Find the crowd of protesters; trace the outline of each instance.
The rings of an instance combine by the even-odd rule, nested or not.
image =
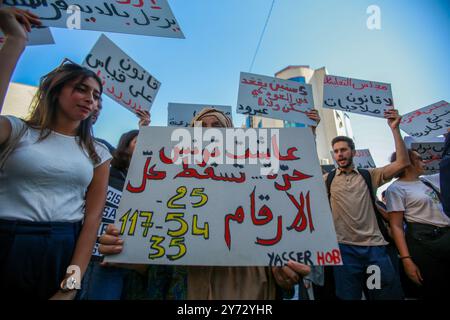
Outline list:
[[[439,175],[424,176],[424,164],[419,154],[406,148],[399,129],[401,118],[395,109],[387,111],[384,115],[394,140],[395,150],[388,165],[373,169],[358,169],[354,167],[355,143],[348,137],[340,136],[333,139],[331,145],[337,168],[324,176],[343,265],[332,267],[313,267],[290,260],[284,267],[239,267],[136,265],[109,265],[91,255],[97,238],[108,186],[118,190],[123,189],[139,130],[133,130],[123,134],[116,148],[93,134],[93,127],[102,109],[102,82],[94,72],[65,59],[60,66],[41,78],[39,88],[33,102],[31,114],[26,120],[11,116],[0,116],[0,291],[8,293],[8,298],[100,300],[111,299],[279,299],[292,297],[294,285],[308,281],[313,285],[315,299],[368,300],[434,299],[445,297],[450,284],[450,134],[447,134]],[[0,106],[2,106],[12,74],[26,44],[31,25],[40,25],[38,17],[29,12],[14,8],[0,8],[0,27],[7,39],[0,51],[1,71],[0,78]],[[232,127],[231,119],[218,109],[205,108],[192,121],[192,126],[217,127]],[[124,242],[119,236],[119,230],[111,223],[100,239],[99,251],[104,255],[113,255],[122,252]],[[379,266],[381,288],[367,288],[367,268],[373,265]],[[67,272],[69,266],[78,266],[82,278],[81,289],[77,290],[70,283],[73,274]],[[140,110],[137,114],[140,127],[150,125],[150,113]],[[396,178],[386,190],[382,202],[376,198],[376,189]],[[315,109],[306,114],[319,125],[320,117]]]

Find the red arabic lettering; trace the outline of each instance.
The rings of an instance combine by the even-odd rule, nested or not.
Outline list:
[[[305,174],[295,169],[294,169],[292,177],[288,174],[284,174],[283,176],[284,186],[283,186],[276,182],[274,184],[276,189],[281,191],[285,191],[290,190],[291,186],[291,181],[299,181],[305,179],[311,178],[313,176]],[[268,175],[268,179],[272,179],[273,176],[269,177]]]
[[[282,161],[292,161],[300,159],[301,158],[294,156],[296,155],[292,154],[298,150],[296,147],[292,147],[287,150],[287,155],[285,156],[280,155],[280,153],[278,145],[276,139],[276,135],[272,136],[272,144],[273,148],[276,158]]]
[[[349,78],[344,78],[338,79],[338,77],[334,76],[325,76],[324,80],[324,84],[327,85],[342,86],[351,87],[356,90],[361,90],[367,88],[374,88],[377,90],[382,90],[386,91],[388,90],[388,86],[383,84],[375,84],[371,81],[368,82],[360,80],[361,83],[358,85],[359,84],[353,82],[353,79]]]
[[[271,222],[273,218],[273,214],[271,210],[267,205],[263,205],[258,212],[258,216],[265,218],[258,219],[256,215],[255,204],[255,194],[256,186],[250,196],[251,203],[250,208],[252,221],[254,225],[265,225],[270,222]],[[277,243],[281,240],[282,234],[282,216],[279,216],[277,220],[277,232],[275,237],[271,239],[262,239],[257,236],[256,244],[267,246],[271,246]]]
[[[240,177],[235,177],[232,172],[229,177],[227,173],[218,175],[215,174],[214,168],[210,167],[205,168],[203,175],[197,172],[197,170],[193,168],[189,168],[188,163],[183,163],[183,171],[177,174],[173,179],[180,178],[194,178],[202,180],[206,179],[210,179],[214,181],[220,181],[240,183],[244,183],[246,179],[246,174],[240,171]],[[203,166],[206,166],[206,163],[203,163]]]
[[[293,154],[298,150],[296,147],[292,147],[287,150],[287,155],[280,155],[279,150],[279,148],[276,140],[276,136],[272,136],[272,145],[275,155],[276,158],[283,161],[292,161],[301,159]],[[247,158],[253,159],[258,158],[269,159],[271,156],[270,150],[268,148],[267,153],[260,152],[258,149],[256,154],[251,153],[249,149],[248,147],[243,155],[239,155],[231,154],[228,152],[226,152],[226,156],[229,158],[234,159],[249,159]]]
[[[306,195],[306,204],[307,218],[305,212],[305,198],[302,191],[299,198],[300,202],[299,204],[294,196],[286,192],[290,200],[294,205],[298,211],[293,223],[286,229],[290,230],[294,229],[295,231],[300,232],[304,231],[309,223],[310,232],[314,232],[314,226],[311,213],[310,202],[310,192],[308,191]]]
[[[130,180],[127,185],[126,190],[132,193],[142,193],[146,188],[147,180],[161,180],[165,179],[166,175],[166,171],[155,171],[155,168],[156,164],[154,165],[149,169],[149,166],[151,162],[151,157],[148,157],[144,166],[143,174],[142,179],[140,186],[136,187],[133,187]]]
[[[153,9],[161,9],[161,7],[157,5],[156,0],[151,0],[151,1],[153,5],[150,7]]]
[[[409,115],[407,119],[404,119],[400,122],[403,123],[411,123],[414,118],[423,115],[427,115],[429,114],[436,109],[448,105],[448,103],[444,101],[438,105],[432,106],[427,110],[423,111],[418,110]]]
[[[127,102],[121,98],[123,98],[123,92],[120,92],[120,94],[118,97],[115,92],[115,88],[113,85],[110,87],[106,87],[106,91],[112,95],[117,101],[122,102],[132,109],[135,110],[142,110],[142,108],[140,104],[138,107],[136,103],[134,103],[134,106],[132,106],[133,101],[130,99],[128,99],[128,102]],[[96,74],[97,74],[98,77],[102,79],[102,85],[105,86],[106,82],[106,78],[102,75],[101,70],[98,70]]]
[[[245,216],[242,206],[238,207],[235,213],[236,214],[229,214],[225,216],[225,232],[224,236],[226,244],[229,250],[231,249],[231,244],[230,225],[229,227],[230,220],[234,221],[240,224],[242,224],[244,220],[244,216]]]
[[[133,7],[137,7],[139,8],[143,7],[144,3],[144,1],[142,0],[138,0],[139,2],[139,4],[132,4]],[[122,4],[130,4],[131,2],[131,0],[124,0],[122,1],[116,0],[117,3]]]

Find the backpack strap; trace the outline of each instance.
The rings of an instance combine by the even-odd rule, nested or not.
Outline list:
[[[426,180],[420,178],[419,180],[428,187],[434,191],[434,192],[437,196],[440,202],[443,203],[442,194],[440,192],[433,184]]]
[[[392,242],[392,240],[390,236],[386,225],[386,221],[384,219],[382,215],[379,211],[377,206],[373,187],[372,182],[371,176],[369,171],[365,169],[358,169],[359,174],[360,173],[364,180],[368,188],[370,196],[374,210],[377,221],[378,226],[384,238],[387,242]]]
[[[331,193],[331,185],[336,173],[336,169],[334,169],[328,173],[326,180],[326,185],[328,197],[329,202],[330,201]]]

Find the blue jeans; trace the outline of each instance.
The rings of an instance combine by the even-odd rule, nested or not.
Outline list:
[[[398,270],[395,266],[395,261],[393,262],[388,251],[387,246],[360,246],[340,244],[339,245],[343,262],[343,266],[334,267],[334,274],[337,297],[344,300],[361,300],[363,291],[368,300],[398,300],[403,299],[403,293],[400,281]],[[380,271],[380,289],[368,289],[366,282],[368,277],[373,275],[373,272],[368,272],[368,266],[375,265],[379,267]]]
[[[77,300],[121,300],[125,281],[125,279],[130,270],[116,267],[104,267],[99,264],[100,263],[92,260],[89,264],[82,281],[81,288],[77,296]]]

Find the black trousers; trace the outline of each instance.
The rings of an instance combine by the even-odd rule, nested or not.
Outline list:
[[[409,251],[413,261],[418,267],[421,273],[423,280],[423,284],[420,288],[421,297],[425,299],[442,299],[450,297],[450,228],[438,228],[430,225],[414,223],[407,223],[406,239]]]
[[[81,223],[49,223],[12,221],[0,220],[0,293],[3,299],[48,299],[56,293],[70,263],[81,227]]]

